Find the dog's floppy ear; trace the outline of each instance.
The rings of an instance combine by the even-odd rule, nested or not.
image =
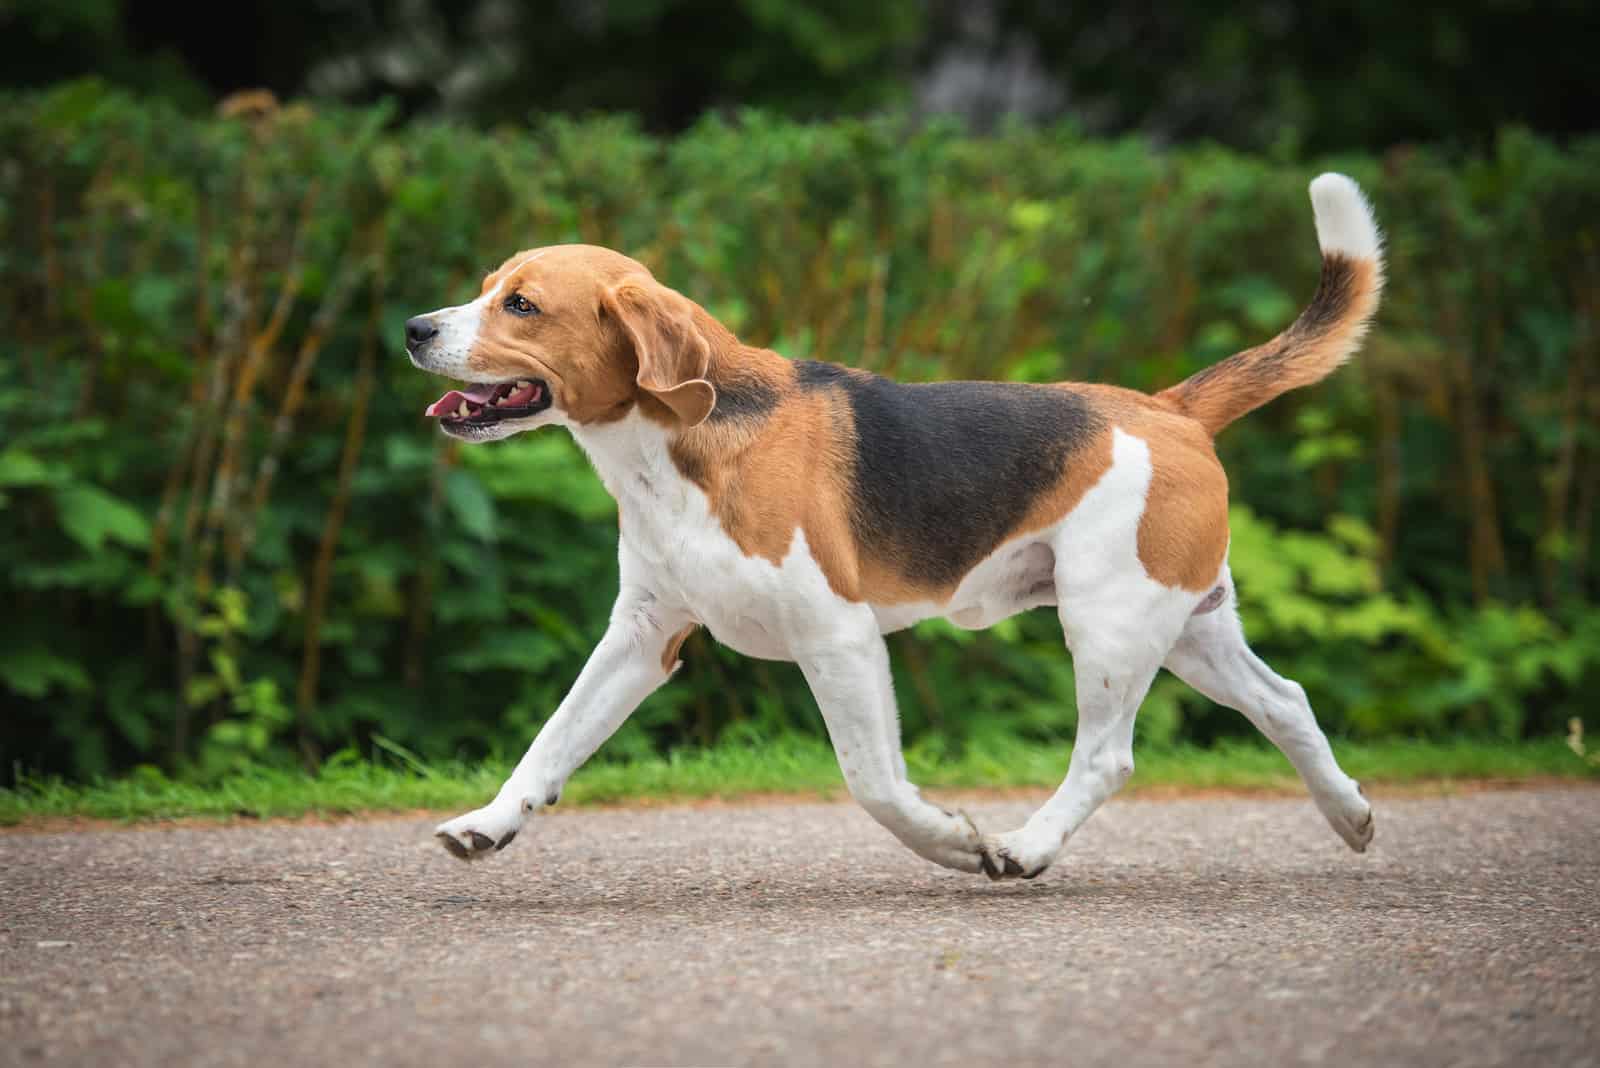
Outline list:
[[[638,366],[637,385],[667,406],[689,428],[704,421],[716,404],[716,391],[705,377],[711,359],[711,343],[693,321],[692,305],[685,297],[645,276],[626,277],[602,298],[602,312],[613,316],[636,354]]]

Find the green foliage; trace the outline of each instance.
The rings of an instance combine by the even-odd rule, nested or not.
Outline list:
[[[173,778],[148,764],[112,779],[72,784],[58,777],[25,776],[13,788],[0,788],[0,827],[56,819],[286,818],[385,811],[458,810],[479,805],[503,783],[512,765],[498,762],[429,762],[381,735],[374,735],[372,760],[342,749],[314,772],[264,763],[241,765],[211,779]],[[563,789],[562,806],[655,799],[736,798],[781,793],[842,799],[847,796],[838,764],[826,742],[813,736],[779,735],[753,745],[735,742],[624,761],[590,762]],[[1487,779],[1600,781],[1600,755],[1586,750],[1580,732],[1565,741],[1552,737],[1517,743],[1478,741],[1341,743],[1335,749],[1341,765],[1367,785],[1400,786],[1449,793],[1451,782]],[[1303,789],[1286,759],[1263,743],[1226,742],[1202,750],[1188,745],[1144,749],[1128,792],[1193,788],[1302,793]],[[1051,789],[1059,782],[1069,749],[1000,738],[992,745],[968,746],[956,757],[919,747],[909,754],[909,770],[929,789]]]
[[[1304,164],[1019,128],[990,138],[885,119],[800,125],[759,114],[707,119],[675,140],[655,140],[621,119],[561,120],[483,134],[426,122],[394,127],[388,113],[284,109],[246,120],[198,120],[82,82],[0,107],[0,306],[10,357],[0,364],[0,538],[13,625],[0,638],[3,763],[88,778],[150,762],[215,778],[238,768],[391,744],[426,761],[514,755],[559,701],[603,627],[616,583],[615,510],[572,441],[555,430],[484,448],[457,448],[418,416],[441,386],[406,362],[397,341],[406,316],[469,296],[482,273],[517,248],[580,239],[628,249],[755,343],[916,378],[1096,379],[1154,390],[1280,328],[1311,292],[1318,268],[1304,183],[1325,162],[1365,183],[1390,231],[1391,284],[1379,325],[1357,366],[1231,427],[1219,444],[1234,486],[1233,553],[1247,629],[1267,660],[1305,685],[1324,722],[1346,736],[1549,735],[1582,714],[1600,674],[1594,528],[1600,461],[1599,261],[1600,141],[1559,147],[1513,130],[1485,157],[1425,152]],[[1022,744],[1057,753],[1074,727],[1072,671],[1053,616],[1037,612],[976,635],[934,623],[891,639],[907,740],[920,761]],[[685,646],[686,667],[604,750],[605,759],[643,760],[676,748],[822,732],[796,669],[737,658],[699,634]],[[1161,678],[1138,726],[1145,745],[1210,744],[1245,732],[1243,721]]]

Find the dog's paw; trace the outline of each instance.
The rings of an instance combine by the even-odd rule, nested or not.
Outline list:
[[[1019,879],[1030,880],[1043,873],[1055,859],[1057,850],[1044,850],[1029,842],[1022,830],[984,839],[981,845],[981,869],[992,882]]]
[[[491,805],[448,821],[436,828],[435,836],[452,856],[467,861],[483,858],[508,846],[516,836],[522,823],[522,814],[520,810],[508,812],[501,808]]]
[[[1375,823],[1373,811],[1359,784],[1353,784],[1355,788],[1351,795],[1325,807],[1324,814],[1334,829],[1355,852],[1364,853],[1374,837]]]
[[[1313,791],[1313,799],[1329,824],[1354,852],[1365,853],[1374,836],[1375,826],[1373,811],[1359,784],[1347,778],[1342,782],[1321,791]]]

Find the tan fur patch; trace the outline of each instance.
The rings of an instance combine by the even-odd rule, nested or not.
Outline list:
[[[740,373],[778,394],[775,406],[758,421],[709,422],[681,435],[670,451],[679,472],[704,490],[723,529],[746,555],[763,558],[777,566],[788,555],[796,530],[803,530],[811,553],[838,594],[858,600],[859,568],[849,523],[848,488],[850,415],[847,408],[825,393],[801,393],[793,388],[793,368],[787,361],[763,349],[741,352]]]
[[[682,646],[689,636],[698,628],[699,624],[689,624],[668,639],[663,651],[661,659],[663,670],[669,673],[673,671],[679,660],[679,655]]]
[[[1226,475],[1211,446],[1211,438],[1200,425],[1187,420],[1172,426],[1153,425],[1146,440],[1151,450],[1152,479],[1138,533],[1138,556],[1152,580],[1196,592],[1208,590],[1216,581],[1228,548],[1228,485]]]
[[[1196,420],[1177,413],[1159,401],[1137,391],[1098,385],[1076,387],[1093,393],[1115,426],[1147,443],[1153,472],[1138,533],[1138,556],[1149,577],[1163,585],[1197,591],[1208,590],[1215,582],[1228,546],[1228,485],[1226,475],[1216,456],[1211,437]]]

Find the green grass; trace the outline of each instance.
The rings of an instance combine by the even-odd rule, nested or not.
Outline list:
[[[66,818],[89,818],[131,821],[177,818],[273,818],[424,809],[446,811],[475,807],[491,798],[509,769],[501,764],[425,764],[404,753],[397,762],[337,761],[314,775],[288,768],[250,767],[209,783],[173,780],[149,768],[126,777],[79,785],[52,779],[28,779],[15,790],[0,790],[0,826]],[[768,793],[830,798],[846,796],[832,752],[820,741],[790,737],[762,747],[727,746],[630,763],[595,762],[578,773],[564,792],[563,804],[743,797]],[[1371,786],[1553,778],[1600,781],[1600,767],[1576,756],[1560,739],[1514,743],[1486,741],[1344,743],[1335,747],[1348,773]],[[1264,746],[1240,743],[1210,748],[1142,749],[1131,789],[1300,789],[1284,757]],[[1065,772],[1068,748],[994,739],[950,759],[915,750],[908,755],[914,780],[934,789],[1054,788]]]

